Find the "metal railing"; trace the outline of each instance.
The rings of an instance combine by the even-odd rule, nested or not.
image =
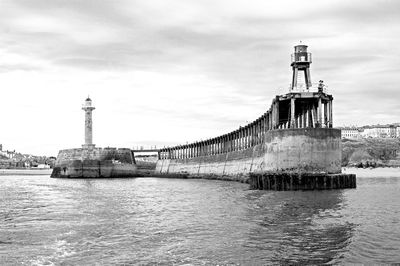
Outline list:
[[[302,83],[298,84],[297,85],[297,86],[292,89],[292,84],[289,84],[288,90],[289,92],[293,91],[298,92],[318,92],[318,88],[320,83],[311,83],[311,85],[307,90],[307,88],[306,84]],[[323,86],[323,91],[324,93],[328,93],[328,85],[327,87],[324,83]]]
[[[291,55],[291,62],[307,62],[312,63],[312,54],[310,53],[294,53],[292,54]]]

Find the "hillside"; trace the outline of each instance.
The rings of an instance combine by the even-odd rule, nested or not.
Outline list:
[[[351,139],[342,139],[342,166],[369,167],[400,167],[400,139],[384,139],[368,138],[366,139],[359,139],[355,140]]]

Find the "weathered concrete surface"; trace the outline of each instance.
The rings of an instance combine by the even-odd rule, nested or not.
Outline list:
[[[157,162],[155,174],[163,176],[176,176],[192,178],[199,177],[203,178],[224,179],[239,181],[244,182],[249,182],[250,173],[256,173],[260,174],[270,172],[277,172],[281,173],[288,172],[314,173],[329,174],[337,174],[341,173],[341,137],[340,130],[329,128],[304,128],[302,129],[291,129],[273,130],[266,132],[262,143],[247,149],[214,155],[197,157],[185,159],[164,159]]]
[[[89,149],[81,148],[73,149],[61,150],[58,155],[51,177],[61,177],[78,178],[82,177],[87,178],[110,177],[131,177],[137,175],[137,169],[130,149],[103,148],[93,148]]]

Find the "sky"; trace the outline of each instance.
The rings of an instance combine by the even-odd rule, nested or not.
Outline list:
[[[268,110],[274,96],[287,92],[291,81],[290,55],[298,42],[308,45],[313,57],[311,68],[311,82],[324,81],[334,98],[333,113],[334,126],[400,123],[400,48],[400,1],[390,0],[351,1],[345,0],[292,1],[238,0],[21,0],[0,0],[0,67],[1,113],[0,142],[5,149],[38,155],[56,156],[60,149],[80,147],[84,141],[84,113],[81,108],[86,96],[90,96],[96,109],[93,113],[93,142],[100,147],[168,146],[202,140],[227,133],[256,119]]]

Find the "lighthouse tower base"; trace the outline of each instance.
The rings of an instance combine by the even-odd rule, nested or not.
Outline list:
[[[95,144],[83,144],[82,146],[82,150],[83,149],[93,150],[95,148]]]

